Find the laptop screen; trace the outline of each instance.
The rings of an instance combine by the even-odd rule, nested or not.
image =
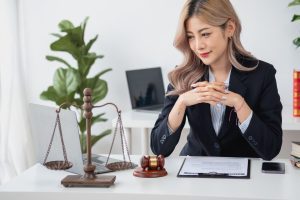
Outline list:
[[[129,92],[131,103],[133,109],[149,109],[149,110],[158,108],[163,106],[165,94],[165,90],[162,76],[162,72],[160,67],[154,67],[156,68],[151,68],[126,71],[126,75],[127,79]]]

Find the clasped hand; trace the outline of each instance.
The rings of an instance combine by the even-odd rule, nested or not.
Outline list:
[[[209,82],[205,81],[203,82],[198,82],[194,84],[191,85],[193,89],[184,93],[179,96],[180,101],[186,106],[190,106],[201,103],[207,103],[214,106],[219,103],[220,103],[227,106],[234,107],[240,103],[243,99],[239,94],[229,91],[227,89],[224,83],[222,82]]]

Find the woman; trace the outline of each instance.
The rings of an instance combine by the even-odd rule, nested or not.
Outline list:
[[[187,117],[190,126],[190,132],[187,138],[187,142],[179,155],[202,156],[258,157],[268,160],[273,159],[280,151],[282,143],[281,113],[282,108],[275,78],[276,71],[272,65],[257,59],[244,49],[240,41],[241,25],[237,15],[229,0],[188,0],[184,6],[180,17],[178,30],[175,39],[174,46],[184,54],[184,61],[168,74],[170,82],[165,100],[164,107],[156,122],[151,134],[151,148],[154,153],[168,156],[172,153],[180,138],[181,133]]]

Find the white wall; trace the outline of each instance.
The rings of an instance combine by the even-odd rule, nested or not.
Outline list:
[[[90,17],[86,31],[86,38],[90,38],[99,33],[98,41],[94,45],[94,51],[106,56],[97,62],[92,72],[95,73],[107,67],[112,67],[113,71],[102,77],[108,81],[109,92],[105,102],[111,101],[116,103],[123,111],[131,110],[124,70],[158,66],[162,66],[166,85],[168,82],[166,74],[181,61],[181,55],[172,45],[179,14],[184,1],[180,0],[118,0],[113,1],[107,0],[87,0],[83,1],[77,0],[28,0],[20,2],[21,25],[25,63],[27,74],[27,91],[30,102],[52,105],[54,104],[39,99],[39,94],[51,84],[54,71],[60,64],[47,62],[44,55],[53,54],[49,49],[49,45],[55,38],[48,34],[58,31],[57,24],[63,19],[68,19],[78,25],[86,16]],[[273,64],[277,70],[277,80],[279,90],[284,106],[292,105],[292,69],[300,68],[299,49],[297,51],[291,42],[299,34],[300,28],[298,23],[289,23],[293,13],[300,12],[299,8],[287,8],[288,3],[292,0],[231,0],[239,15],[243,25],[242,40],[245,47],[257,57]],[[110,141],[108,138],[103,140],[95,148],[96,152],[107,152]],[[107,115],[110,119],[116,116],[111,109],[107,109]],[[110,126],[109,122],[98,126],[95,131]],[[73,60],[67,56],[68,61]]]

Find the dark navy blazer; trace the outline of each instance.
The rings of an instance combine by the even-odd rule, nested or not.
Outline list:
[[[151,133],[151,149],[156,155],[161,154],[167,157],[172,153],[180,138],[181,133],[187,117],[190,127],[190,131],[187,137],[187,142],[179,155],[202,156],[219,156],[242,157],[259,157],[268,160],[273,159],[280,151],[282,143],[282,126],[281,128],[282,119],[281,114],[282,110],[282,106],[278,92],[275,76],[276,71],[273,66],[260,60],[258,66],[255,70],[248,72],[240,71],[233,67],[231,73],[229,85],[229,90],[242,96],[253,111],[253,115],[249,125],[244,134],[240,130],[237,123],[237,116],[235,112],[231,112],[233,108],[226,106],[225,115],[218,136],[215,132],[212,123],[210,108],[209,104],[203,103],[187,107],[184,119],[179,128],[170,136],[167,124],[168,116],[176,101],[179,96],[166,96],[163,109],[159,116]],[[241,63],[245,66],[254,64],[245,60]],[[199,81],[207,80],[207,72]],[[168,91],[174,90],[169,84]]]

